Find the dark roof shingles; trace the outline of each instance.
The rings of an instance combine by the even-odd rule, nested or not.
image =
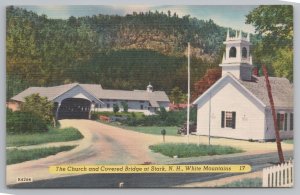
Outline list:
[[[270,84],[271,86],[273,99],[274,101],[275,107],[284,108],[293,108],[293,86],[289,81],[289,80],[285,78],[273,77],[269,77]],[[253,76],[253,77],[252,81],[247,81],[237,80],[245,87],[254,95],[263,102],[266,106],[270,106],[268,94],[264,77],[259,77]]]

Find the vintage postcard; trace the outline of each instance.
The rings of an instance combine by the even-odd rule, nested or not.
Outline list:
[[[21,6],[13,5],[6,8],[6,83],[7,87],[6,106],[6,185],[10,188],[171,188],[205,187],[220,188],[249,187],[258,188],[293,187],[294,181],[293,146],[294,117],[293,92],[293,6],[289,5],[165,5],[157,6],[135,5],[97,5]]]

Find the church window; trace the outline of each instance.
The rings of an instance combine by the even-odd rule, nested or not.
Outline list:
[[[278,130],[282,130],[286,131],[287,129],[287,114],[285,113],[277,113],[277,124]]]
[[[225,127],[235,129],[236,123],[236,112],[222,111],[221,114],[221,127],[223,128]]]
[[[292,132],[293,128],[293,122],[294,118],[293,120],[294,116],[293,118],[293,113],[290,113],[290,129]]]
[[[242,49],[242,58],[247,58],[247,50],[244,46]]]
[[[231,47],[229,53],[229,57],[236,57],[236,48],[235,47]]]

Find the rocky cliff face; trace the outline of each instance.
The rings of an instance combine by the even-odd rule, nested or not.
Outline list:
[[[226,29],[215,24],[212,20],[206,21],[200,20],[193,18],[192,19],[185,17],[186,18],[170,17],[161,13],[153,17],[153,13],[146,15],[110,16],[110,17],[102,15],[92,17],[78,18],[77,20],[89,25],[92,30],[99,36],[98,45],[104,48],[116,50],[123,49],[147,49],[157,51],[165,55],[180,56],[187,55],[186,48],[189,41],[191,44],[191,54],[197,58],[200,58],[210,60],[214,59],[219,52],[226,33]]]

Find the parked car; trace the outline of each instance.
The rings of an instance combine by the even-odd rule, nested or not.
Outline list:
[[[99,115],[99,118],[101,121],[110,122],[110,118],[107,116],[103,115]]]
[[[111,122],[122,121],[127,120],[127,117],[125,116],[111,116],[109,117],[110,121]]]
[[[187,124],[185,121],[184,125],[181,125],[183,126],[179,128],[177,133],[179,134],[186,135],[187,133]],[[194,122],[190,122],[189,125],[189,134],[195,133],[196,132],[197,124]]]

